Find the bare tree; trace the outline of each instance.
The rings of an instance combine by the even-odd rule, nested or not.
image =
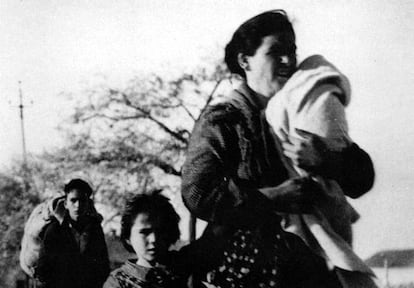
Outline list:
[[[125,197],[133,193],[144,193],[154,187],[163,187],[177,197],[182,165],[193,126],[199,116],[215,97],[219,96],[218,89],[228,75],[222,65],[216,65],[211,68],[198,68],[192,74],[184,73],[176,78],[167,80],[157,75],[140,75],[130,80],[125,88],[110,87],[105,84],[90,88],[81,95],[81,99],[70,118],[62,125],[67,135],[67,145],[62,149],[49,154],[49,158],[52,162],[59,163],[64,171],[86,170],[92,177],[98,191],[96,200],[119,209]],[[164,180],[169,177],[178,178],[167,184]]]

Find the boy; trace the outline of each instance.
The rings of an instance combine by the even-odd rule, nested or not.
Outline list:
[[[36,276],[42,282],[44,282],[46,288],[63,288],[67,287],[76,288],[100,288],[105,280],[109,272],[109,263],[108,254],[103,232],[100,223],[102,219],[99,214],[90,212],[93,204],[90,198],[92,190],[88,183],[80,179],[72,179],[64,188],[65,196],[64,205],[66,210],[66,214],[61,222],[55,219],[48,225],[44,233],[42,247],[40,253],[39,261],[36,270]]]

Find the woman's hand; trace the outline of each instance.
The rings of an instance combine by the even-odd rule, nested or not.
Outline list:
[[[294,165],[308,172],[323,176],[337,181],[346,195],[352,198],[357,198],[369,191],[373,186],[375,177],[375,173],[372,160],[367,153],[354,143],[350,143],[349,146],[341,151],[332,151],[327,148],[323,138],[304,130],[296,129],[297,134],[301,137],[289,136],[281,131],[284,136],[282,140],[282,146],[284,150],[284,155],[290,159]]]
[[[259,191],[273,201],[278,211],[293,213],[311,213],[313,210],[313,206],[322,196],[322,191],[318,184],[309,177],[295,177],[297,178],[292,178],[275,187],[268,187],[259,189]]]
[[[320,172],[321,168],[325,166],[329,161],[333,160],[332,154],[326,146],[323,140],[320,136],[314,134],[300,129],[296,129],[296,133],[301,137],[297,137],[290,135],[289,136],[284,133],[285,137],[282,141],[283,152],[285,156],[289,158],[295,166],[310,172]]]

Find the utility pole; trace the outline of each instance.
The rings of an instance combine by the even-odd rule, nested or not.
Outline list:
[[[390,287],[389,282],[389,265],[388,260],[386,257],[384,260],[385,276],[385,284],[386,282],[385,286],[386,288]]]
[[[22,148],[23,170],[24,180],[23,191],[26,193],[28,190],[28,176],[27,157],[26,142],[25,138],[24,119],[24,107],[25,107],[23,99],[23,95],[21,85],[21,81],[18,81],[19,89],[19,103],[18,107],[20,111],[21,136],[22,138]],[[26,276],[25,283],[25,287],[30,288],[37,288],[37,284],[36,281],[32,280],[32,278],[27,275]]]
[[[21,86],[21,81],[18,82],[19,86],[19,97],[20,103],[18,107],[19,107],[20,113],[21,131],[22,139],[22,146],[23,164],[26,169],[27,163],[27,158],[26,143],[25,139],[24,120],[24,112],[23,97]]]

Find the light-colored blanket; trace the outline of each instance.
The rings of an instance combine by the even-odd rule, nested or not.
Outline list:
[[[320,136],[324,138],[330,149],[335,150],[340,150],[347,146],[351,141],[348,132],[348,127],[344,108],[350,103],[351,91],[349,80],[321,56],[315,55],[306,59],[300,64],[298,69],[275,96],[271,98],[267,106],[266,117],[269,122],[278,136],[282,138],[281,129],[288,135],[293,135],[299,137],[294,129],[298,128]]]
[[[24,272],[28,274],[29,276],[34,277],[36,267],[42,245],[41,234],[47,225],[55,218],[62,224],[66,211],[64,204],[64,196],[49,200],[38,205],[32,212],[25,225],[23,238],[22,239],[20,255],[20,265]]]
[[[322,137],[328,148],[338,152],[352,143],[348,133],[348,128],[345,113],[345,107],[350,103],[351,89],[348,79],[320,55],[316,55],[308,58],[300,64],[297,72],[290,78],[282,89],[270,100],[266,109],[266,116],[267,120],[281,141],[289,134],[300,138],[295,129],[299,129],[307,131]],[[285,215],[285,229],[298,235],[315,251],[327,260],[328,264],[349,271],[359,271],[373,276],[372,270],[353,252],[351,245],[339,235],[343,225],[350,225],[358,219],[358,214],[347,201],[342,190],[336,181],[325,179],[320,176],[311,175],[323,187],[327,200],[319,204],[314,214],[291,214]],[[286,158],[286,162],[292,176],[299,175],[308,175],[307,171],[297,168]]]

